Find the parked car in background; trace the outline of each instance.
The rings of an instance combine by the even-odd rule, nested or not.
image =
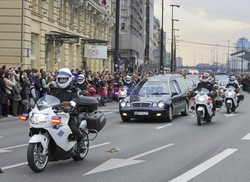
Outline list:
[[[165,121],[172,121],[174,115],[180,113],[184,116],[187,116],[189,111],[189,101],[187,96],[188,88],[184,79],[182,75],[165,75],[167,76],[160,75],[156,75],[158,76],[149,77],[142,80],[138,84],[130,95],[121,101],[119,105],[119,109],[120,115],[123,121],[130,121],[131,118],[137,118],[141,119],[144,118],[161,119]]]

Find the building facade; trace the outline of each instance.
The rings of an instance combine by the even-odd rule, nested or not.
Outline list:
[[[120,62],[122,69],[134,69],[138,68],[141,64],[144,64],[144,56],[145,48],[144,44],[145,40],[145,0],[121,0],[121,4],[120,25]],[[115,35],[113,35],[112,48],[113,50],[115,47]]]
[[[146,32],[145,41],[145,59],[144,63],[147,64],[152,64],[154,59],[154,0],[146,0],[146,21],[145,34]]]
[[[114,25],[114,18],[112,15],[112,5],[108,0],[106,5],[103,5],[100,0],[10,0],[1,0],[0,27],[0,64],[6,64],[10,66],[16,66],[23,62],[25,68],[35,68],[39,69],[43,68],[47,70],[59,69],[63,67],[89,69],[93,71],[101,71],[104,69],[111,69],[112,65],[111,60],[111,56],[96,57],[96,55],[86,56],[86,45],[91,48],[93,52],[102,49],[101,51],[111,49],[111,37]]]
[[[241,72],[241,71],[245,72],[245,71],[249,72],[250,70],[250,61],[246,59],[244,59],[244,54],[245,56],[246,52],[250,52],[250,43],[247,38],[241,37],[243,38],[239,38],[237,42],[235,44],[235,51],[232,53],[230,58],[227,64],[230,64],[226,66],[230,69],[229,70],[236,72]]]

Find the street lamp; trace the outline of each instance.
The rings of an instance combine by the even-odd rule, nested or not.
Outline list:
[[[114,59],[115,57],[114,62],[114,71],[119,71],[120,69],[119,56],[120,58],[119,46],[119,42],[120,26],[120,0],[116,0],[116,23],[115,38],[115,55]]]
[[[171,44],[171,71],[172,73],[174,69],[173,65],[174,61],[174,54],[173,56],[174,50],[174,21],[180,21],[178,20],[173,18],[173,8],[175,7],[180,8],[180,6],[178,5],[170,5],[172,8],[172,32],[171,41],[172,39]]]
[[[172,59],[173,57],[172,67],[172,71],[176,71],[176,37],[180,37],[179,36],[175,36],[175,31],[179,31],[179,29],[172,29],[174,30],[173,33],[174,37],[173,46],[173,54]]]
[[[160,52],[161,50],[160,55],[160,70],[163,70],[163,48],[164,50],[163,46],[164,48],[163,41],[164,43],[163,38],[164,32],[163,28],[164,14],[164,0],[162,0],[162,20],[161,35],[161,48]]]

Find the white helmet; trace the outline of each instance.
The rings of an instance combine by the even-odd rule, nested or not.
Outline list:
[[[125,78],[125,82],[128,84],[130,84],[132,82],[132,78],[130,76],[126,76]]]
[[[85,81],[85,76],[82,74],[80,74],[77,78],[77,83],[79,84],[83,84]]]
[[[233,84],[234,82],[235,84],[236,78],[234,76],[230,76],[229,79],[229,83]]]
[[[211,78],[209,74],[207,73],[203,73],[205,74],[200,75],[199,79],[201,82],[205,82],[205,83],[210,81]]]
[[[65,88],[69,86],[72,80],[72,76],[71,71],[67,68],[63,68],[59,70],[56,77],[56,82],[60,88]]]

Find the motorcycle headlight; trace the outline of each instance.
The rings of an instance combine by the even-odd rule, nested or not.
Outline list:
[[[31,117],[30,122],[33,124],[46,124],[44,123],[49,122],[49,115],[47,114],[42,114],[38,113],[40,114],[33,113],[33,115]]]
[[[157,103],[153,103],[152,107],[153,105],[153,107],[157,107]]]
[[[198,100],[198,102],[205,102],[206,98],[204,97],[199,97]]]
[[[126,106],[126,102],[122,101],[121,103],[121,107],[125,107]]]
[[[232,92],[228,92],[227,95],[228,96],[233,96],[233,93]]]
[[[158,103],[158,107],[163,108],[165,107],[165,103],[162,101]]]

